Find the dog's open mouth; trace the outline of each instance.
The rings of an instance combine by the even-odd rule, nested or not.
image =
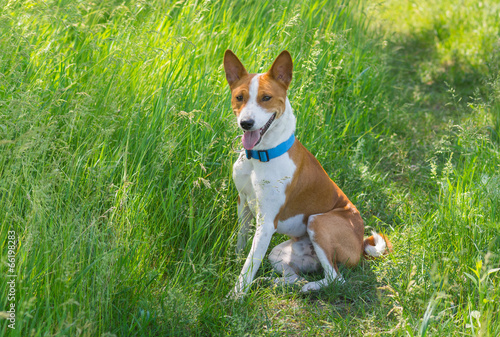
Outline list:
[[[246,131],[243,136],[242,138],[242,142],[243,146],[246,150],[251,150],[259,143],[262,138],[262,137],[267,131],[276,117],[276,113],[274,113],[263,127],[257,130],[253,131]]]

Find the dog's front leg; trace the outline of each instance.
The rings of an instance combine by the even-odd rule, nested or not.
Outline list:
[[[238,219],[239,227],[237,243],[236,252],[237,254],[241,253],[247,243],[248,235],[250,224],[253,218],[253,215],[247,202],[247,198],[241,194],[238,205]]]
[[[257,221],[257,226],[251,249],[240,274],[234,289],[230,294],[231,297],[235,298],[246,293],[248,290],[258,270],[270,243],[272,236],[275,232],[273,221],[266,221],[260,222],[258,216]]]

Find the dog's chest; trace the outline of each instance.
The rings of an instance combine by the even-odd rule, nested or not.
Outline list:
[[[233,179],[241,197],[245,198],[252,211],[255,215],[263,211],[277,214],[279,210],[286,200],[286,189],[292,180],[296,169],[296,166],[287,153],[281,156],[264,163],[254,159],[247,159],[243,153],[235,163],[233,167]]]
[[[287,188],[291,182],[296,173],[296,166],[287,153],[266,163],[262,163],[256,160],[249,160],[242,154],[233,167],[233,178],[241,198],[247,203],[254,216],[262,216],[266,217],[268,221],[273,222],[287,200]],[[289,235],[299,237],[305,234],[305,225],[303,222],[303,215],[298,215],[282,221],[278,221],[276,230],[280,233]]]

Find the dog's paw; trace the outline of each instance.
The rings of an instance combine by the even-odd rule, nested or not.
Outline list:
[[[323,285],[318,282],[309,282],[302,287],[301,292],[304,293],[312,291],[316,291],[320,289],[322,286]]]
[[[332,279],[326,279],[326,278],[319,281],[314,282],[310,282],[304,285],[301,290],[303,293],[311,291],[316,291],[323,287],[328,285],[334,282],[338,285],[342,285],[346,282],[345,281],[341,275],[338,275],[335,279],[331,280]]]

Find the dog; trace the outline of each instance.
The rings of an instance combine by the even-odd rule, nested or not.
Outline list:
[[[238,192],[238,212],[239,230],[236,251],[241,252],[245,247],[251,221],[255,218],[256,228],[250,251],[234,288],[230,294],[231,297],[238,297],[247,293],[262,262],[274,233],[286,234],[290,239],[274,247],[269,255],[269,259],[275,271],[282,275],[274,283],[291,284],[300,281],[305,282],[301,274],[324,269],[324,278],[318,281],[306,283],[302,288],[302,292],[318,290],[334,281],[345,282],[338,271],[337,262],[351,267],[357,265],[363,254],[369,257],[379,257],[389,252],[393,248],[386,237],[375,232],[364,241],[364,223],[357,209],[337,185],[331,180],[318,161],[295,137],[296,119],[286,93],[292,80],[293,62],[290,53],[285,50],[276,58],[268,72],[260,74],[249,74],[236,55],[230,50],[226,50],[223,62],[226,77],[231,93],[231,102],[238,126],[244,132],[241,140],[244,150],[233,165],[233,179]]]

